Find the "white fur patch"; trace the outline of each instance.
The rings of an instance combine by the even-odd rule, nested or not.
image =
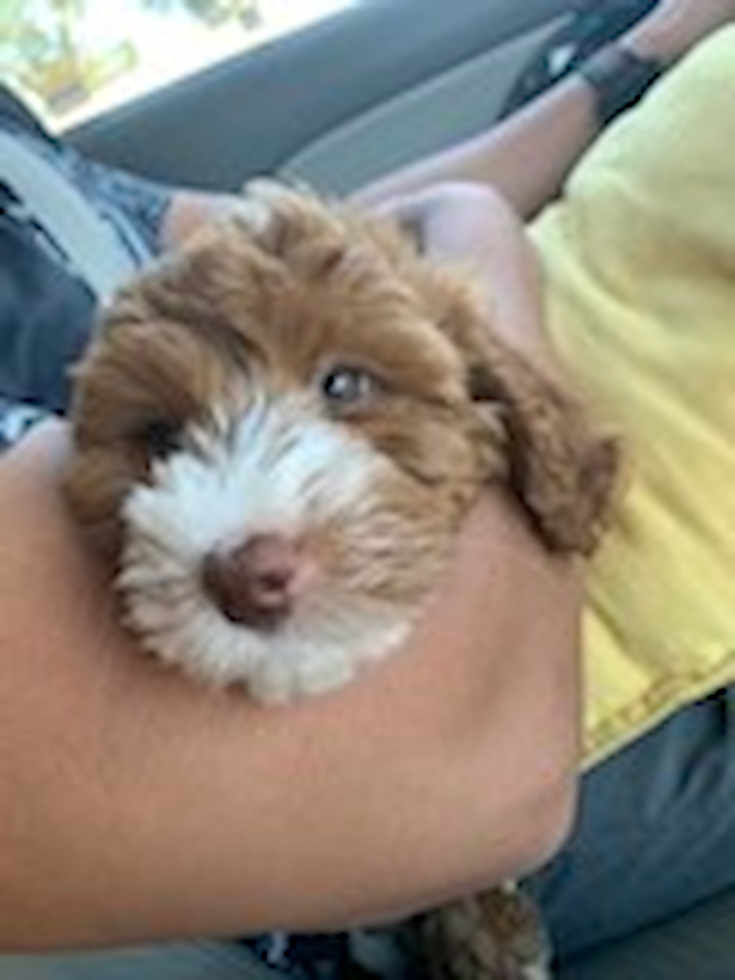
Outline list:
[[[364,523],[381,536],[372,519],[377,483],[388,464],[376,451],[345,428],[321,419],[305,399],[259,399],[239,420],[228,420],[224,411],[216,412],[212,426],[189,431],[198,452],[178,452],[153,466],[153,486],[138,486],[129,496],[122,511],[127,534],[118,586],[124,595],[129,623],[149,650],[195,676],[216,684],[245,683],[255,697],[276,702],[333,689],[350,680],[362,663],[385,655],[406,636],[414,610],[371,597],[354,579],[347,584],[337,575],[299,600],[289,620],[272,632],[261,632],[229,621],[208,597],[201,583],[202,562],[213,550],[235,548],[253,536],[273,532],[296,537],[331,520],[353,527],[357,544]]]
[[[523,968],[523,980],[553,980],[553,975],[549,967],[544,963],[525,965]]]

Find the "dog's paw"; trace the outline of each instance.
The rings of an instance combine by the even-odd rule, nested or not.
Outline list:
[[[271,192],[268,188],[278,186],[275,182],[263,179],[251,181],[243,187],[241,196],[231,211],[231,217],[236,221],[254,238],[261,238],[267,234],[272,222],[273,210]]]
[[[344,249],[351,240],[355,229],[345,218],[350,209],[322,198],[305,184],[293,184],[265,178],[257,178],[245,184],[242,191],[241,207],[235,211],[242,227],[264,250],[290,263],[295,255],[310,253],[326,245],[331,249]]]
[[[423,931],[424,949],[429,975],[434,980],[552,980],[550,944],[538,911],[527,895],[513,883],[507,883],[481,896],[456,902],[426,917]]]
[[[266,236],[276,222],[285,220],[311,206],[316,199],[312,191],[307,186],[294,186],[266,177],[251,179],[243,186],[239,203],[235,211],[236,216],[254,237]]]

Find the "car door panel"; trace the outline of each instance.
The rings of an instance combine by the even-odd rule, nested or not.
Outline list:
[[[533,55],[568,18],[562,16],[489,49],[374,107],[304,147],[280,168],[284,176],[305,182],[317,189],[337,193],[347,193],[389,171],[487,130],[497,118],[520,73]]]
[[[66,134],[84,151],[104,161],[163,180],[209,188],[235,189],[250,175],[274,171],[315,140],[366,111],[512,39],[547,24],[564,12],[577,8],[583,0],[434,0],[362,0],[339,14],[285,38],[212,67],[93,120]]]

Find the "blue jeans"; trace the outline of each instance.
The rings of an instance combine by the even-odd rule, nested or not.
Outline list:
[[[677,713],[643,738],[589,774],[582,785],[578,825],[568,845],[530,885],[543,908],[558,955],[565,958],[661,921],[735,884],[735,688],[728,688]]]

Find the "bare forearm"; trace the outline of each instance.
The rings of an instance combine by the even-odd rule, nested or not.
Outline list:
[[[563,82],[496,127],[470,140],[375,182],[356,194],[356,200],[367,205],[450,180],[474,181],[492,185],[509,203],[520,216],[529,217],[554,196],[573,164],[597,134],[593,95],[584,82],[575,77]]]
[[[578,589],[572,571],[550,567],[492,497],[472,519],[444,593],[408,648],[360,683],[338,695],[280,711],[255,707],[239,694],[209,694],[144,660],[116,628],[104,585],[77,543],[48,476],[45,444],[0,473],[0,510],[4,547],[0,649],[2,685],[0,799],[0,949],[120,943],[206,934],[228,935],[274,927],[323,927],[396,914],[523,869],[559,841],[569,819],[576,758],[576,660]],[[518,614],[519,597],[532,589],[535,623]]]

